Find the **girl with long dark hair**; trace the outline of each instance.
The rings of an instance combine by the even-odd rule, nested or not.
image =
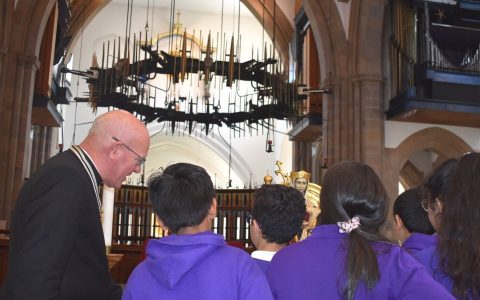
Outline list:
[[[267,276],[275,298],[280,299],[448,299],[454,299],[444,288],[432,279],[425,269],[409,254],[398,246],[389,242],[381,235],[380,231],[386,219],[388,208],[387,196],[381,181],[372,168],[364,164],[350,161],[339,163],[329,168],[323,180],[320,205],[322,209],[318,219],[319,225],[313,230],[312,235],[303,241],[284,248],[275,255],[267,271]]]
[[[439,240],[438,246],[427,249],[417,253],[416,257],[426,266],[434,278],[447,288],[458,299],[480,299],[480,293],[480,175],[480,153],[469,153],[460,158],[451,179],[449,188],[443,203],[443,208],[440,225],[438,230]]]

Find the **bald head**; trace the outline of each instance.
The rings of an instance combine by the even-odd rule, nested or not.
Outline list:
[[[129,112],[122,110],[115,110],[103,114],[96,118],[90,130],[86,140],[92,139],[98,142],[110,142],[111,137],[114,136],[120,139],[126,143],[139,136],[148,137],[148,132],[142,122]],[[105,140],[106,136],[108,141]]]
[[[130,113],[123,110],[115,110],[103,114],[96,118],[86,138],[80,145],[92,158],[103,180],[107,185],[118,188],[128,175],[134,172],[140,172],[140,166],[141,162],[147,155],[150,142],[148,131],[143,123]]]

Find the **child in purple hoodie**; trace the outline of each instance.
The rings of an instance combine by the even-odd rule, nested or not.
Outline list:
[[[427,212],[421,203],[421,199],[422,195],[421,190],[417,188],[413,188],[405,191],[396,198],[393,208],[394,219],[393,228],[393,238],[399,241],[400,245],[412,255],[422,250],[437,245],[437,235],[434,235],[435,231],[430,223]]]
[[[251,239],[256,249],[251,255],[257,262],[262,270],[266,271],[271,260],[277,251],[287,246],[302,229],[302,224],[306,214],[306,207],[304,195],[296,189],[288,186],[276,184],[267,184],[256,190],[253,197],[254,203],[251,215],[250,229]]]
[[[255,261],[245,251],[227,245],[222,235],[217,235],[210,231],[212,221],[216,215],[217,205],[212,181],[204,169],[198,166],[186,163],[179,163],[167,167],[162,174],[154,174],[148,181],[149,194],[161,226],[172,234],[160,239],[149,241],[146,251],[147,258],[134,269],[126,285],[122,299],[222,299],[273,299],[265,277]]]

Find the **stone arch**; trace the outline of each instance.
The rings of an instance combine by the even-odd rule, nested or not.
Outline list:
[[[195,128],[192,134],[189,134],[187,130],[182,129],[178,129],[177,133],[185,139],[193,141],[202,145],[206,149],[228,165],[230,160],[230,165],[232,172],[245,182],[247,182],[252,172],[249,164],[237,150],[233,148],[230,149],[228,145],[224,142],[223,142],[219,136],[212,136],[207,139],[199,129]],[[197,151],[191,147],[186,146],[177,141],[178,137],[172,139],[168,137],[162,136],[162,141],[160,141],[155,137],[159,131],[160,125],[156,124],[152,126],[149,126],[149,130],[152,134],[152,145],[150,148],[150,152],[155,151],[155,149],[160,144],[168,144],[171,150],[176,148],[181,149],[186,153],[190,153],[185,157],[195,157]],[[216,162],[210,162],[207,164],[214,166]]]
[[[407,161],[400,171],[399,178],[400,183],[406,188],[404,189],[409,189],[417,186],[422,182],[424,174],[412,163],[409,161]]]
[[[342,77],[341,71],[346,70],[347,62],[344,58],[347,56],[347,41],[345,32],[337,9],[334,0],[327,0],[325,1],[304,1],[304,6],[305,12],[310,22],[315,41],[317,47],[320,69],[321,81],[324,82],[332,78]]]
[[[265,29],[270,38],[273,39],[275,32],[275,45],[285,64],[285,66],[288,66],[289,54],[289,44],[293,37],[294,29],[280,7],[272,0],[267,0],[262,3],[260,0],[241,0],[244,5],[248,8],[259,22],[262,23],[263,14],[265,5]]]
[[[438,127],[431,127],[419,131],[410,136],[399,145],[396,150],[401,157],[400,163],[403,166],[413,152],[420,150],[429,150],[437,153],[441,156],[446,158],[459,157],[467,152],[473,151],[473,149],[462,139],[448,130]]]
[[[393,199],[398,193],[398,183],[400,179],[401,171],[404,166],[408,161],[412,154],[418,151],[426,150],[434,152],[439,155],[440,159],[455,158],[459,157],[465,153],[474,150],[465,141],[453,133],[445,129],[438,127],[430,127],[419,131],[411,135],[407,138],[395,149],[387,149],[385,152],[385,170],[386,174],[384,182],[390,195]]]
[[[14,26],[12,36],[12,45],[17,49],[28,55],[34,56],[38,55],[42,39],[46,24],[52,9],[56,1],[52,0],[44,0],[36,1],[20,0],[17,4],[14,18],[18,23],[24,26]],[[28,23],[24,21],[28,19]]]
[[[384,35],[384,22],[386,11],[387,1],[368,0],[366,1],[352,1],[349,32],[349,37],[351,45],[348,49],[352,60],[350,66],[350,72],[357,76],[374,76],[383,81],[382,74],[382,55]]]
[[[417,174],[407,167],[404,169],[411,155],[417,151],[428,150],[437,153],[440,159],[443,159],[462,156],[460,155],[473,149],[461,138],[449,131],[439,127],[431,127],[416,132],[404,140],[396,149],[384,149],[384,167],[382,179],[388,194],[392,203],[398,194],[398,185],[401,175],[407,175],[401,180],[404,182],[409,181],[411,185],[418,179]],[[385,227],[385,234],[390,237],[392,226],[392,219],[390,216]]]

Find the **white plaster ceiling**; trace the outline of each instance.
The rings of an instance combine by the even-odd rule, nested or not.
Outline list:
[[[184,10],[216,14],[221,14],[222,10],[222,3],[223,5],[223,11],[225,15],[231,15],[233,14],[238,15],[239,0],[173,0],[175,1],[167,0],[112,0],[110,4],[127,5],[131,1],[133,1],[133,6],[146,6],[158,8],[164,7],[169,8],[175,5],[175,10]],[[242,3],[240,7],[240,15],[245,16],[251,15],[251,13]]]

